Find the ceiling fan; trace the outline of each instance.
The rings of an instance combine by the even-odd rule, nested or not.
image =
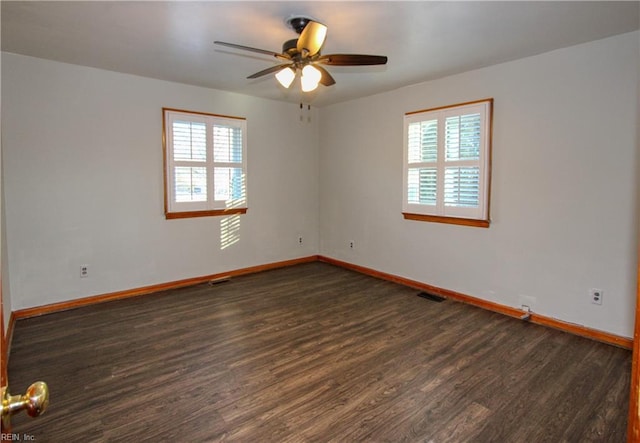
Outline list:
[[[281,53],[216,40],[215,44],[272,56],[284,62],[253,74],[246,78],[252,79],[273,73],[281,85],[287,88],[292,84],[299,71],[301,74],[301,87],[303,92],[309,92],[315,90],[319,84],[330,86],[336,83],[331,75],[322,65],[346,66],[382,65],[387,63],[387,56],[354,54],[339,54],[321,55],[321,50],[327,34],[327,27],[311,18],[306,16],[292,16],[284,22],[298,34],[299,38],[286,41],[283,45]]]

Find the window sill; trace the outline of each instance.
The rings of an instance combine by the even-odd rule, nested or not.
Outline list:
[[[430,222],[442,223],[485,228],[489,228],[490,224],[490,220],[484,220],[463,218],[440,216],[427,215],[421,214],[403,213],[404,219],[417,221]]]
[[[210,210],[198,211],[172,212],[165,213],[166,219],[171,219],[192,218],[196,217],[217,216],[226,216],[236,214],[244,214],[247,212],[247,208],[231,208],[229,209]]]

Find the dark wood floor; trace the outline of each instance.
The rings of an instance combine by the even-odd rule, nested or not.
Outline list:
[[[463,442],[625,442],[631,352],[448,300],[439,304],[416,296],[418,291],[321,263],[312,263],[241,277],[213,286],[203,285],[73,310],[21,321],[16,324],[9,367],[12,393],[23,392],[30,383],[41,378],[51,385],[51,407],[41,418],[14,417],[14,432],[31,434],[39,442],[223,441],[262,442],[388,441]]]

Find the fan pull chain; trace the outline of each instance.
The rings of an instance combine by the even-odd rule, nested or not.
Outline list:
[[[299,105],[300,109],[300,114],[299,119],[300,123],[305,121],[304,110],[304,105],[301,101]],[[307,109],[306,113],[307,113],[306,119],[307,123],[311,123],[311,108],[310,104],[307,104]]]

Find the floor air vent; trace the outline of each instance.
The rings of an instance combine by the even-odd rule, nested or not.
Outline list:
[[[441,302],[445,300],[445,298],[438,295],[433,294],[426,292],[421,292],[417,294],[418,296],[435,302]]]

